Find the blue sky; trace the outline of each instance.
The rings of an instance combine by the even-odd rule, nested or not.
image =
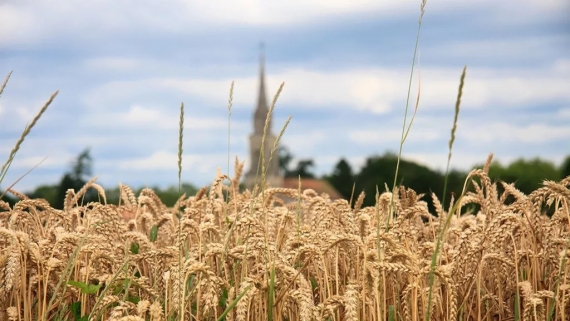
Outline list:
[[[10,184],[47,156],[46,161],[16,185],[16,190],[27,191],[41,184],[56,183],[72,161],[85,148],[90,146],[99,183],[112,188],[120,182],[136,187],[144,185],[165,186],[176,184],[178,117],[180,102],[186,105],[183,169],[183,180],[201,186],[211,183],[218,167],[227,171],[228,94],[231,82],[235,81],[231,126],[230,156],[232,165],[236,156],[249,167],[248,138],[257,94],[260,40],[266,43],[267,92],[270,100],[282,81],[286,84],[275,109],[274,132],[278,132],[288,115],[294,116],[282,140],[296,158],[314,158],[317,174],[329,173],[340,157],[346,157],[357,171],[368,156],[398,149],[421,1],[382,1],[352,0],[322,1],[168,1],[46,1],[7,0],[0,4],[0,75],[14,71],[0,101],[0,156],[5,159],[25,126],[54,91],[59,90],[59,95],[24,143],[2,185]],[[419,46],[421,97],[417,116],[402,156],[440,170],[446,166],[447,146],[460,74],[464,65],[469,66],[451,167],[465,170],[485,160],[490,151],[504,164],[520,157],[540,157],[559,164],[570,151],[570,4],[566,0],[524,1],[440,1],[427,1]],[[411,98],[415,100],[419,80],[416,72]]]

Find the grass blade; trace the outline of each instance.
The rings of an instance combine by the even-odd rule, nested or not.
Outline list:
[[[242,293],[241,293],[236,297],[224,311],[217,319],[217,321],[223,321],[227,315],[237,304],[247,292],[248,292],[252,285],[249,285],[244,289]]]

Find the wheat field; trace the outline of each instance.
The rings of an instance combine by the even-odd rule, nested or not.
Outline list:
[[[44,200],[23,198],[12,208],[0,200],[0,320],[367,320],[426,320],[428,312],[433,320],[567,320],[570,316],[570,275],[566,262],[570,232],[570,176],[559,182],[545,181],[543,187],[526,196],[506,183],[502,195],[483,169],[472,170],[468,178],[469,191],[451,209],[443,209],[436,198],[437,216],[428,213],[425,197],[403,187],[377,195],[377,206],[361,208],[362,194],[351,206],[347,200],[331,200],[310,190],[270,188],[259,191],[237,191],[243,165],[236,158],[234,178],[218,173],[212,184],[192,196],[183,195],[174,208],[167,208],[149,188],[136,195],[122,184],[120,205],[106,204],[104,190],[92,180],[76,193],[69,190],[63,211],[52,208]],[[89,187],[99,191],[100,203],[81,204],[81,197]],[[469,204],[478,204],[479,213],[464,213]],[[555,207],[552,217],[543,214],[545,206]],[[296,201],[284,203],[283,196]]]
[[[471,320],[476,321],[559,321],[570,320],[570,274],[567,262],[570,244],[570,176],[558,182],[548,181],[527,196],[510,184],[491,181],[488,175],[492,154],[482,169],[472,170],[466,179],[462,193],[450,201],[439,201],[435,195],[419,195],[410,189],[397,185],[398,165],[392,187],[377,192],[375,206],[363,207],[364,193],[352,200],[333,200],[310,189],[290,189],[265,187],[266,161],[264,140],[261,145],[260,175],[262,188],[240,191],[239,186],[244,164],[236,159],[233,176],[229,178],[230,132],[228,115],[228,174],[217,173],[212,184],[199,190],[196,195],[182,195],[173,207],[166,207],[152,189],[144,189],[137,195],[127,185],[120,185],[121,198],[119,204],[108,204],[104,189],[93,178],[79,191],[67,190],[63,210],[53,209],[45,199],[32,199],[8,187],[20,201],[13,206],[0,199],[0,321],[86,321],[90,320],[155,321],[169,320],[285,321],[308,320],[389,321]],[[59,92],[55,92],[25,129],[0,171],[0,184],[24,139]],[[466,71],[461,75],[449,148],[447,172],[449,168]],[[419,91],[411,122],[407,122],[410,93],[409,87],[398,159],[419,105]],[[181,105],[178,151],[178,181],[180,187],[184,109]],[[425,4],[423,0],[410,78],[411,84]],[[92,188],[98,192],[99,202],[85,204],[82,197]],[[282,89],[283,83],[274,98],[264,128],[265,138],[275,103]],[[289,121],[289,117],[270,152],[272,156]],[[435,205],[436,213],[429,213],[427,202],[430,198]],[[233,83],[227,112],[231,115]],[[2,94],[11,72],[0,88]]]

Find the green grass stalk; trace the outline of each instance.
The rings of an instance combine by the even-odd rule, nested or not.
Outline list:
[[[449,225],[454,212],[460,206],[462,197],[463,197],[466,191],[466,186],[469,176],[468,176],[465,182],[461,197],[455,203],[450,213],[448,213],[444,226],[442,226],[437,238],[436,246],[430,266],[429,283],[429,288],[427,308],[426,321],[431,320],[431,304],[433,292],[433,285],[435,277],[435,267],[437,264],[437,259],[445,231]],[[454,123],[451,132],[451,136],[449,144],[449,153],[447,167],[447,171],[449,168],[449,163],[451,159],[451,150],[455,139],[455,135],[457,124],[458,114],[460,110],[460,106],[466,71],[466,66],[465,66],[461,75],[455,109]],[[447,180],[448,172],[446,172],[446,182]]]
[[[442,203],[445,209],[446,203],[447,186],[448,182],[449,170],[452,154],[452,148],[456,137],[455,134],[457,128],[458,116],[460,111],[460,107],[463,90],[464,82],[465,79],[467,66],[466,65],[463,69],[460,80],[458,94],[455,106],[454,117],[453,125],[451,131],[451,135],[448,146],[449,148],[447,163],[444,184]]]
[[[229,176],[230,170],[230,148],[231,120],[233,99],[234,81],[232,81],[230,89],[228,104],[228,128],[227,137],[228,141],[227,154],[227,173]]]
[[[461,195],[454,205],[452,209],[446,218],[444,226],[441,226],[437,239],[436,246],[430,266],[428,301],[427,306],[426,321],[431,320],[431,304],[433,292],[433,286],[435,278],[435,268],[437,264],[437,260],[442,241],[446,230],[450,223],[452,217],[456,210],[460,210],[461,200],[465,194],[466,190],[466,185],[470,177],[468,176],[464,184],[463,190]],[[449,168],[449,164],[451,157],[451,150],[455,137],[458,114],[460,110],[460,106],[466,71],[466,67],[464,67],[460,80],[457,99],[455,107],[455,114],[453,127],[451,133],[451,138],[449,144],[450,149],[448,159],[448,163],[447,167]],[[446,172],[446,177],[449,175]]]
[[[407,95],[406,103],[405,112],[399,149],[396,167],[393,184],[392,193],[393,193],[395,190],[397,182],[401,157],[406,134],[406,129],[407,117],[411,92],[411,88],[412,84],[417,52],[418,52],[419,41],[421,32],[422,21],[425,10],[426,0],[422,0],[421,6],[420,7],[421,11],[420,16],[418,22],[418,26],[416,39],[409,81]],[[390,203],[389,215],[387,221],[386,228],[388,228],[390,223],[393,209],[393,203],[394,199],[392,194],[392,196]],[[411,122],[410,125],[411,128]]]
[[[556,299],[558,295],[559,288],[562,277],[563,272],[565,269],[565,265],[567,257],[568,252],[570,248],[570,238],[568,238],[567,241],[566,247],[563,255],[561,259],[560,266],[556,280],[555,284],[554,293],[554,297],[549,305],[547,319],[547,321],[551,321],[554,316],[554,312],[556,304]]]
[[[177,230],[178,256],[178,273],[177,277],[181,285],[178,289],[179,319],[183,321],[185,314],[183,309],[184,303],[184,294],[186,286],[183,275],[182,248],[182,214],[179,207],[177,208],[178,222]],[[178,153],[178,187],[179,199],[181,195],[181,180],[182,164],[183,142],[184,116],[184,104],[182,101],[180,108],[179,130]]]
[[[267,114],[266,119],[264,126],[262,140],[260,148],[261,177],[261,187],[262,195],[264,195],[265,187],[266,180],[267,168],[265,161],[265,143],[266,137],[269,131],[269,125],[271,121],[274,108],[277,101],[284,86],[283,82],[278,89],[274,97],[270,108]],[[277,139],[276,143],[279,141]],[[270,157],[271,160],[271,154]]]
[[[259,185],[261,197],[264,201],[267,170],[265,152],[265,143],[267,135],[269,132],[269,126],[276,103],[284,87],[284,81],[279,87],[273,99],[270,107],[266,116],[260,149],[260,157],[258,161],[255,179],[257,183],[261,168],[261,181]],[[269,162],[271,161],[274,153],[278,148],[281,139],[292,117],[290,116],[285,123],[275,141],[274,145],[270,151]],[[272,271],[269,277],[274,277],[274,265],[269,266],[265,265],[268,271]],[[267,225],[268,218],[266,209],[263,206],[265,224]],[[253,211],[257,197],[252,197],[252,202],[251,211]],[[273,262],[272,258],[269,258],[269,253],[266,252],[266,263]],[[270,289],[268,293],[269,297],[274,297],[274,289]],[[273,303],[268,308],[272,317]],[[265,240],[266,246],[268,243],[268,236],[266,231]],[[274,299],[270,299],[272,303]],[[246,250],[247,252],[247,245]]]
[[[243,292],[238,295],[228,306],[225,310],[217,319],[217,321],[221,321],[225,320],[226,317],[229,312],[231,312],[232,308],[233,310],[237,304],[247,292],[248,292],[252,285],[248,285],[243,291]]]

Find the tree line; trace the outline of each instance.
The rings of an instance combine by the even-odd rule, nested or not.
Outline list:
[[[360,170],[355,170],[346,159],[342,158],[337,162],[330,173],[318,177],[314,172],[315,163],[313,159],[299,159],[293,167],[294,155],[284,146],[279,149],[279,166],[285,177],[318,178],[328,181],[346,200],[356,199],[361,191],[365,192],[364,206],[374,206],[377,188],[380,193],[385,191],[386,187],[391,188],[394,180],[397,161],[397,155],[390,153],[369,156]],[[559,167],[548,161],[537,158],[529,160],[519,159],[506,165],[494,161],[490,166],[489,175],[493,181],[501,180],[507,183],[514,183],[516,188],[527,195],[541,186],[543,180],[552,180],[557,181],[570,175],[570,154]],[[68,188],[77,191],[83,187],[92,174],[93,160],[88,149],[84,149],[70,165],[57,184],[41,185],[27,194],[31,198],[44,198],[55,208],[62,209]],[[429,209],[433,212],[434,208],[430,196],[432,192],[442,201],[445,178],[445,174],[409,160],[401,159],[397,183],[427,196],[423,199],[428,202]],[[465,171],[453,170],[449,172],[446,199],[450,200],[452,195],[460,195],[467,175]],[[174,205],[179,196],[178,186],[165,188],[151,187],[167,206]],[[108,203],[117,204],[120,197],[119,187],[105,190]],[[85,195],[83,202],[99,201],[98,193],[90,188]],[[198,191],[194,185],[186,183],[182,185],[182,192],[192,196]],[[13,205],[18,199],[6,194],[3,200]],[[141,192],[142,186],[135,193]],[[473,167],[481,168],[482,164]]]
[[[77,192],[85,185],[92,175],[93,160],[88,149],[84,149],[70,165],[68,171],[65,172],[57,184],[46,184],[38,186],[36,189],[26,194],[29,198],[41,198],[47,200],[51,206],[57,209],[63,209],[66,193],[70,188]],[[179,193],[178,186],[172,186],[165,188],[160,188],[155,186],[151,187],[164,204],[168,206],[173,206],[179,197]],[[106,198],[108,203],[115,204],[119,204],[120,194],[119,186],[111,189],[105,189]],[[82,200],[83,205],[92,202],[101,201],[97,192],[93,189],[88,189]],[[198,189],[191,184],[185,183],[181,185],[181,192],[190,195],[195,195]],[[17,202],[17,198],[6,194],[3,199],[13,206]],[[137,196],[144,187],[140,187],[134,191]]]
[[[382,155],[375,155],[368,157],[359,171],[354,170],[346,159],[342,158],[336,163],[331,173],[325,175],[320,178],[327,181],[347,200],[356,199],[362,190],[366,194],[363,206],[374,206],[377,188],[380,193],[385,192],[385,183],[390,189],[394,181],[397,161],[397,155],[389,152]],[[551,180],[558,181],[570,175],[570,155],[568,155],[559,168],[549,161],[538,158],[528,160],[519,159],[505,165],[497,161],[492,163],[489,170],[489,176],[493,182],[503,181],[507,183],[514,183],[516,188],[527,195],[541,186],[544,180]],[[409,160],[401,159],[399,167],[397,184],[410,188],[421,194],[425,194],[424,200],[427,201],[431,213],[435,209],[430,197],[433,192],[442,202],[445,179],[445,174]],[[313,171],[315,164],[312,159],[302,159],[297,162],[296,167],[290,167],[293,157],[287,148],[283,147],[280,150],[281,167],[287,177],[317,178]],[[459,196],[462,191],[468,171],[450,170],[448,177],[446,198],[448,205],[452,195]],[[472,168],[482,168],[484,164],[478,164]],[[500,184],[498,192],[503,192]]]

